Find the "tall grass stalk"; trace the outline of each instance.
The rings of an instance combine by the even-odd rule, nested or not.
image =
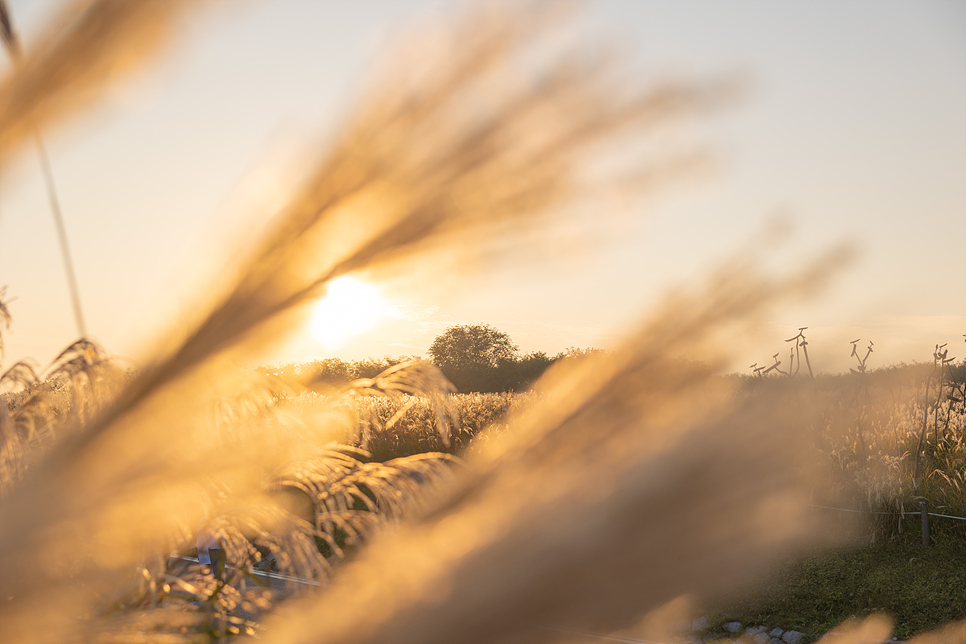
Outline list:
[[[296,193],[222,288],[202,299],[195,318],[171,321],[171,330],[147,351],[141,371],[108,394],[93,367],[102,364],[92,346],[77,346],[63,358],[77,399],[66,414],[41,412],[50,441],[18,429],[26,468],[0,497],[0,614],[6,637],[16,641],[182,641],[250,632],[269,600],[250,580],[250,571],[271,553],[284,569],[319,578],[351,558],[323,592],[293,601],[265,622],[264,639],[276,642],[430,642],[555,641],[560,636],[547,625],[610,631],[627,625],[683,592],[714,598],[742,588],[788,550],[823,541],[822,521],[806,509],[808,469],[795,464],[810,423],[784,413],[783,398],[739,404],[715,386],[708,370],[667,360],[684,347],[701,346],[712,357],[715,334],[738,333],[782,296],[803,296],[818,286],[843,259],[835,253],[789,278],[767,278],[754,265],[738,263],[661,307],[616,351],[546,375],[546,394],[471,458],[456,483],[446,456],[420,456],[379,465],[327,445],[348,423],[337,411],[307,419],[278,404],[280,388],[297,391],[300,384],[242,376],[235,366],[299,328],[303,305],[322,295],[331,279],[350,272],[417,261],[433,248],[492,248],[525,233],[538,235],[569,205],[640,178],[639,168],[592,181],[586,167],[600,147],[638,141],[669,118],[720,102],[722,87],[706,84],[639,85],[583,50],[547,53],[534,38],[549,31],[555,10],[478,7],[450,29],[420,43],[448,55],[424,57],[426,49],[403,50],[375,81]],[[80,8],[73,4],[0,85],[0,160],[12,154],[32,128],[65,118],[161,41],[187,2],[96,0]],[[236,565],[221,582],[195,568],[174,576],[164,557],[191,542],[200,527],[220,535]],[[376,391],[446,396],[446,384],[414,366],[359,386]],[[25,384],[26,399],[13,401],[13,413],[22,414],[56,387],[49,379]],[[373,521],[396,528],[364,535]],[[354,552],[362,536],[375,542]]]

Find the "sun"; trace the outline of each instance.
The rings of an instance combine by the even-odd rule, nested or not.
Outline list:
[[[327,293],[317,304],[311,323],[311,331],[314,339],[324,346],[331,349],[340,347],[345,341],[374,327],[380,319],[391,315],[392,308],[382,295],[379,288],[371,284],[349,276],[344,276],[335,279],[329,284]]]

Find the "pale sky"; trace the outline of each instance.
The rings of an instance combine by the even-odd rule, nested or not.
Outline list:
[[[662,295],[748,246],[771,218],[780,213],[794,222],[795,233],[773,260],[791,267],[839,241],[855,241],[860,257],[817,302],[789,305],[772,315],[754,347],[742,348],[738,363],[766,362],[800,326],[809,326],[810,354],[816,370],[836,371],[849,366],[850,339],[874,340],[877,348],[869,366],[930,359],[934,344],[948,342],[957,358],[966,356],[966,265],[962,258],[966,237],[966,2],[929,0],[824,2],[602,0],[588,3],[580,18],[583,30],[619,41],[644,83],[649,75],[703,77],[738,72],[751,78],[751,89],[738,104],[697,121],[689,136],[716,161],[712,173],[667,186],[633,211],[600,250],[570,262],[496,268],[459,285],[385,293],[395,314],[336,350],[317,345],[309,334],[288,348],[284,359],[425,354],[433,338],[451,324],[489,323],[509,333],[523,351],[557,352],[569,346],[613,347],[629,324],[644,318]],[[117,354],[134,355],[147,326],[195,292],[190,259],[223,249],[239,213],[266,199],[273,181],[284,183],[284,169],[340,122],[385,41],[419,17],[457,9],[458,2],[385,0],[359,1],[255,0],[217,4],[197,15],[170,53],[69,125],[46,134],[91,335]],[[67,290],[35,152],[27,147],[0,175],[0,282],[14,298],[5,366],[26,355],[46,363],[75,336]],[[26,45],[58,3],[52,0],[8,0]]]

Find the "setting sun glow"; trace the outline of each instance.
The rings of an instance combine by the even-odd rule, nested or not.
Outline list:
[[[342,345],[346,340],[370,329],[382,318],[391,314],[391,307],[383,297],[378,287],[350,276],[344,276],[331,281],[326,296],[321,299],[317,305],[311,321],[311,331],[314,339],[327,348],[336,348]]]

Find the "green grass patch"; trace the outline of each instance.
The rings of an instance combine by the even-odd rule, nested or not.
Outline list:
[[[747,626],[760,624],[795,630],[815,636],[825,633],[850,617],[862,617],[881,612],[890,615],[895,623],[895,635],[902,639],[937,628],[949,621],[966,619],[966,545],[950,541],[926,548],[908,543],[891,543],[813,555],[786,564],[751,596],[720,611],[715,621],[739,621]]]

